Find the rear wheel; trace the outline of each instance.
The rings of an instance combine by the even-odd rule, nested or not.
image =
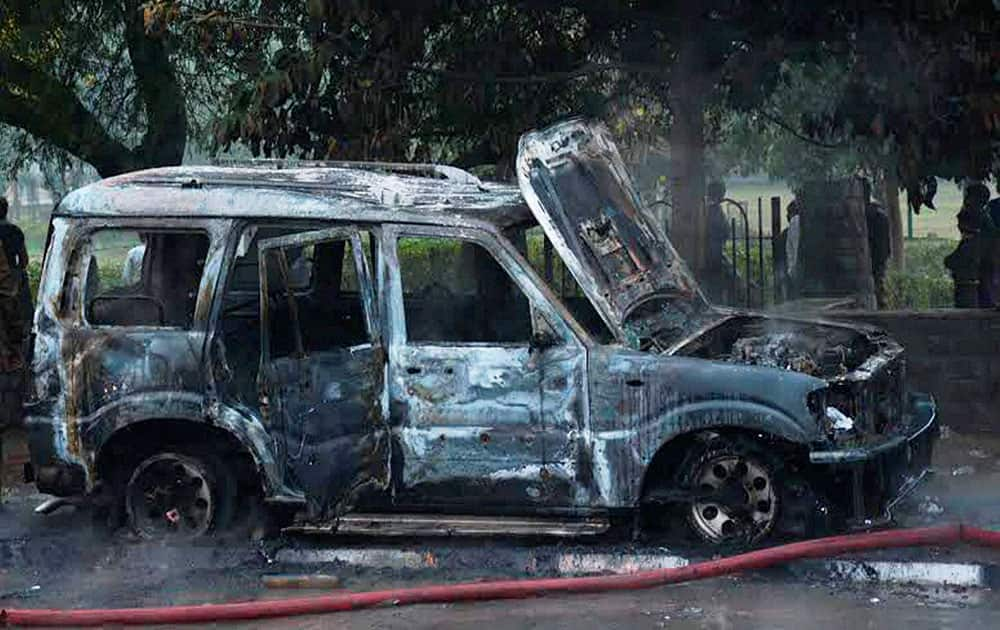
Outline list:
[[[208,454],[194,454],[170,451],[155,454],[142,460],[131,470],[123,487],[125,517],[130,528],[144,538],[194,538],[203,536],[214,530],[223,530],[230,522],[235,502],[235,483],[231,473],[215,456]]]

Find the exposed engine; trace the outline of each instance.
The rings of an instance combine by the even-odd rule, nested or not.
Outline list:
[[[676,354],[791,370],[826,379],[837,379],[858,368],[880,349],[872,337],[856,328],[834,325],[750,316],[737,316],[729,319],[682,346]]]
[[[839,376],[847,373],[848,348],[842,345],[830,346],[823,341],[805,337],[797,333],[778,333],[774,334],[742,338],[736,341],[728,358],[721,357],[733,362],[779,368],[803,373],[815,376]]]

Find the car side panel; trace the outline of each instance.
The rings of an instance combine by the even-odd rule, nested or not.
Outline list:
[[[677,357],[666,357],[640,353],[612,347],[601,347],[592,352],[590,368],[591,410],[591,430],[586,440],[590,462],[590,493],[592,504],[610,508],[634,507],[639,501],[645,471],[662,446],[679,435],[711,428],[737,428],[763,432],[796,443],[806,444],[819,438],[818,429],[806,407],[806,397],[822,381],[790,372],[782,376],[784,387],[776,403],[773,384],[774,370]]]

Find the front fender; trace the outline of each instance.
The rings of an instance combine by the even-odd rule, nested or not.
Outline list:
[[[786,413],[755,401],[745,400],[710,400],[688,403],[670,411],[657,420],[659,437],[661,444],[681,434],[712,428],[731,427],[759,431],[796,443],[807,443],[817,438],[815,431],[809,432],[798,422]],[[647,465],[659,447],[651,453],[643,452]]]
[[[250,454],[260,474],[265,495],[275,494],[282,486],[281,474],[267,431],[258,420],[243,414],[229,406],[211,402],[203,395],[185,392],[146,392],[123,397],[103,407],[80,421],[80,435],[88,465],[88,489],[92,488],[94,477],[94,466],[101,451],[114,435],[124,428],[140,423],[166,419],[179,420],[221,428],[237,439]]]
[[[639,504],[646,471],[659,451],[677,437],[706,430],[727,428],[758,432],[799,444],[807,445],[818,437],[787,414],[758,402],[746,400],[706,400],[681,404],[633,429],[595,432],[593,443],[594,479],[602,503],[609,507],[633,507]]]

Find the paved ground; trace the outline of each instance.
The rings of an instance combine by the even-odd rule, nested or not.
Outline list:
[[[625,593],[558,597],[516,602],[498,602],[359,611],[337,617],[336,627],[357,630],[373,628],[411,630],[442,627],[468,629],[488,627],[492,630],[531,628],[575,630],[617,628],[818,628],[875,628],[904,627],[908,630],[927,628],[1000,628],[1000,600],[995,593],[976,594],[843,589],[821,585],[805,585],[767,578],[746,578],[721,580]],[[318,628],[331,626],[330,618],[306,617],[267,624],[276,628]]]
[[[212,540],[196,545],[173,546],[136,542],[121,534],[111,535],[92,524],[86,511],[64,510],[47,517],[34,516],[31,509],[43,498],[24,485],[7,494],[0,510],[0,607],[80,607],[141,606],[228,601],[308,595],[317,591],[268,591],[260,584],[263,573],[315,571],[340,575],[345,589],[354,590],[543,574],[547,570],[506,561],[529,549],[542,555],[586,550],[622,557],[661,551],[615,541],[591,544],[495,541],[406,541],[388,546],[423,551],[462,561],[404,569],[363,569],[334,564],[299,565],[277,561],[279,550],[293,548],[322,549],[335,546],[369,549],[372,542],[333,540],[280,540],[258,543]],[[337,625],[352,628],[475,627],[486,623],[498,628],[683,627],[880,627],[903,624],[914,627],[1000,627],[1000,595],[988,589],[894,587],[838,581],[792,568],[630,593],[554,597],[530,601],[375,609],[337,616]],[[899,509],[896,520],[906,526],[962,521],[1000,528],[1000,441],[947,434],[935,462],[938,473]],[[1000,555],[963,547],[955,550],[903,550],[874,555],[883,559],[1000,563]],[[329,618],[306,618],[268,622],[273,627],[317,627],[329,625]]]

